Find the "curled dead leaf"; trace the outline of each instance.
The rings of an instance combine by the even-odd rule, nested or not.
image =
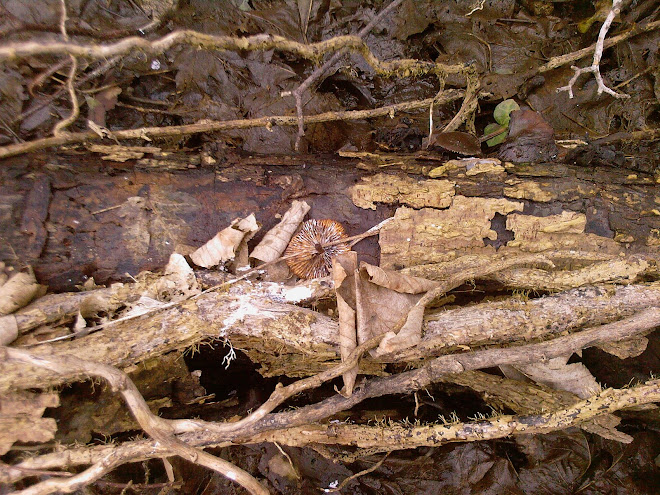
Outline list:
[[[27,305],[39,292],[40,286],[37,282],[33,273],[25,273],[21,272],[14,275],[0,288],[0,315],[5,315],[13,312]]]
[[[292,205],[283,216],[280,222],[265,234],[261,242],[255,247],[250,255],[251,258],[266,263],[274,260],[280,257],[285,250],[296,230],[311,207],[304,201],[293,201]]]
[[[536,162],[553,160],[558,155],[558,149],[555,142],[554,129],[548,124],[540,113],[525,109],[512,112],[509,129],[508,137],[501,147],[498,155],[501,160],[517,163],[524,162]]]
[[[411,294],[417,294],[425,292],[438,286],[439,282],[422,278],[405,275],[397,271],[391,270],[386,270],[374,265],[363,263],[360,268],[361,272],[367,275],[370,282],[380,286],[388,288],[397,292]]]
[[[356,319],[355,300],[357,261],[357,253],[352,251],[337,255],[333,260],[332,273],[337,299],[337,307],[339,318],[339,344],[342,361],[346,359],[357,346]],[[352,394],[358,371],[357,366],[343,374],[344,387],[342,392],[348,396]]]
[[[256,232],[259,228],[255,218],[254,213],[243,219],[237,219],[232,222],[230,226],[221,231],[204,245],[191,254],[191,259],[196,265],[208,268],[225,262],[234,258],[237,250],[242,240],[247,234]]]
[[[181,300],[199,293],[200,289],[195,276],[194,272],[181,254],[176,253],[172,253],[165,269],[165,273],[155,284],[155,294],[158,300],[171,302]]]
[[[438,282],[423,279],[404,275],[392,270],[386,270],[362,262],[359,272],[359,278],[356,292],[357,296],[356,304],[358,344],[378,335],[388,334],[377,350],[371,352],[376,356],[415,345],[421,338],[424,307],[420,306],[415,312],[416,304],[424,293],[437,286]],[[399,332],[395,334],[394,330],[404,318],[406,322]]]

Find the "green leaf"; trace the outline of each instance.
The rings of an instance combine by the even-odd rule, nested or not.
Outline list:
[[[505,140],[507,136],[507,132],[502,132],[502,133],[486,141],[486,144],[490,147],[494,146],[501,143]],[[484,135],[487,135],[501,129],[506,128],[496,123],[489,123],[484,130]]]
[[[507,127],[509,123],[510,117],[510,113],[515,110],[519,110],[520,108],[518,104],[512,99],[508,99],[499,103],[496,107],[493,114],[496,122],[503,126]]]

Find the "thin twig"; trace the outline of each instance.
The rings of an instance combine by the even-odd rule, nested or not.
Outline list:
[[[363,40],[357,36],[345,35],[311,44],[304,44],[279,36],[262,34],[245,37],[217,36],[189,30],[179,30],[171,33],[161,38],[150,41],[139,37],[129,37],[113,44],[87,45],[65,42],[42,43],[33,41],[29,42],[10,43],[0,47],[0,60],[21,58],[40,55],[71,55],[94,59],[99,59],[132,53],[137,50],[150,54],[159,54],[176,45],[185,44],[207,49],[222,50],[238,50],[261,51],[275,50],[287,52],[309,60],[317,60],[324,55],[345,49],[359,53],[372,68],[380,74],[400,75],[407,70],[413,69],[427,73],[441,71],[449,73],[464,73],[467,67],[463,64],[449,65],[411,59],[404,59],[388,61],[382,61],[376,57]]]
[[[361,471],[357,472],[343,480],[341,484],[335,488],[324,489],[323,491],[326,493],[332,493],[339,492],[351,481],[355,479],[370,473],[378,469],[382,465],[389,455],[390,455],[391,451],[388,451],[379,462],[376,463],[371,467]]]
[[[51,66],[47,69],[35,77],[27,86],[29,94],[35,98],[34,89],[42,85],[47,78],[54,74],[58,71],[65,67],[68,63],[70,62],[64,59]],[[13,124],[16,120],[12,122]]]
[[[295,150],[300,152],[300,142],[305,133],[304,130],[304,122],[302,97],[312,84],[325,75],[328,69],[347,53],[347,49],[342,49],[336,53],[320,67],[314,70],[312,74],[293,92],[295,102],[298,127],[298,133],[295,145]],[[403,2],[403,0],[394,0],[365,26],[358,34],[359,38],[363,39],[383,17],[389,14]]]
[[[545,64],[539,67],[535,72],[540,73],[544,73],[581,59],[595,52],[598,43],[594,43],[588,47],[560,56],[554,57]],[[615,36],[604,41],[603,46],[603,50],[631,38],[660,28],[660,20],[641,25],[636,25],[626,32]]]
[[[93,79],[106,72],[122,60],[122,56],[117,56],[108,60],[91,72],[76,82],[74,86],[77,88],[82,86]],[[40,103],[25,111],[12,120],[12,123],[16,123],[21,121],[45,107],[63,94],[67,89],[66,87],[62,87],[46,98]]]
[[[70,54],[69,57],[71,65],[66,84],[72,106],[70,115],[58,123],[56,125],[53,130],[53,135],[57,137],[62,135],[68,126],[75,122],[79,114],[79,104],[74,85],[75,78],[78,66],[78,62],[74,55]],[[66,30],[67,11],[66,4],[66,0],[60,0],[61,6],[60,27],[61,33],[65,41],[70,40]]]
[[[108,60],[79,80],[75,83],[75,87],[78,88],[95,78],[105,73],[120,62],[123,57],[118,55]],[[51,95],[39,104],[22,113],[12,120],[12,123],[16,123],[21,121],[36,112],[48,105],[61,95],[64,91],[64,88],[61,88]],[[139,31],[144,34],[158,27],[158,25],[153,25],[150,29],[147,25]],[[127,62],[132,58],[136,58],[135,54],[134,56],[129,56],[126,61]],[[112,33],[104,33],[108,35]],[[138,54],[137,56],[142,56]]]
[[[612,7],[601,28],[599,34],[595,47],[593,60],[591,66],[580,68],[576,66],[571,66],[575,72],[573,76],[569,81],[568,85],[558,88],[557,92],[567,91],[571,100],[574,96],[573,91],[573,87],[580,75],[587,73],[593,73],[597,83],[597,91],[598,95],[605,92],[616,98],[629,98],[630,95],[616,92],[605,85],[600,70],[600,61],[602,57],[604,43],[605,37],[615,17],[620,14],[622,0],[613,0]]]
[[[297,125],[297,117],[281,115],[248,119],[242,119],[226,121],[215,121],[176,126],[152,127],[113,131],[113,136],[117,139],[150,139],[160,137],[178,136],[235,129],[244,129],[257,127],[292,126]],[[463,90],[446,90],[442,95],[427,99],[401,103],[369,110],[330,112],[305,117],[305,123],[315,123],[337,121],[358,120],[393,115],[398,112],[412,111],[427,108],[431,103],[442,104],[457,100],[466,95]],[[103,138],[93,131],[84,132],[68,133],[60,136],[46,138],[0,147],[0,159],[31,152],[51,147],[90,141],[97,141]]]

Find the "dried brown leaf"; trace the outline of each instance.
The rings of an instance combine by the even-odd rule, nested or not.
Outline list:
[[[267,233],[259,244],[255,247],[250,255],[251,258],[266,263],[279,258],[286,249],[290,240],[306,214],[310,210],[310,206],[304,201],[294,201],[289,209],[283,216],[281,221]]]
[[[14,275],[4,284],[0,288],[0,315],[5,315],[13,312],[27,305],[39,292],[40,286],[37,282],[33,273],[25,273],[21,272]]]
[[[356,292],[357,326],[358,344],[375,336],[390,332],[404,317],[408,316],[408,320],[400,332],[401,336],[396,338],[395,333],[385,338],[393,341],[392,346],[408,347],[421,339],[421,316],[424,311],[422,306],[420,311],[409,313],[422,296],[424,291],[428,290],[424,284],[428,282],[428,287],[435,287],[437,283],[400,275],[392,271],[386,271],[363,262],[360,269]],[[380,285],[371,280],[371,274],[375,275],[375,280],[385,285]],[[422,291],[414,293],[410,291]]]
[[[173,252],[165,269],[163,277],[159,278],[154,287],[157,298],[162,301],[174,301],[181,300],[199,293],[200,289],[195,276],[194,272],[188,264],[183,256]]]
[[[337,307],[339,318],[339,343],[342,360],[346,359],[357,346],[355,299],[357,260],[357,252],[349,251],[333,258],[332,275],[337,297]],[[350,397],[353,390],[358,371],[358,366],[343,374],[344,386],[343,393]]]
[[[439,282],[422,278],[404,275],[397,271],[391,270],[386,270],[376,266],[365,263],[361,263],[360,270],[367,275],[369,282],[399,292],[411,294],[419,294],[430,290],[438,286]]]
[[[507,140],[503,143],[498,155],[501,160],[517,163],[524,162],[535,162],[553,160],[557,155],[558,151],[555,141],[554,130],[544,119],[540,113],[529,110],[512,111]]]
[[[306,35],[310,17],[312,5],[312,0],[297,0],[298,8],[300,16],[300,23],[302,35],[306,40]]]
[[[242,240],[247,234],[256,232],[259,228],[256,221],[254,213],[243,219],[237,219],[233,221],[231,225],[221,231],[204,245],[191,254],[191,259],[196,265],[208,268],[225,262],[234,258],[237,250]]]
[[[118,95],[121,93],[122,89],[117,86],[111,86],[93,96],[86,95],[86,99],[88,108],[88,119],[101,127],[106,127],[106,115],[108,111],[113,109],[116,105],[118,100]]]
[[[0,68],[0,120],[4,123],[12,122],[16,116],[22,112],[23,101],[27,99],[22,83],[23,79],[19,72],[9,67]]]
[[[424,306],[418,306],[414,305],[408,313],[405,323],[398,333],[388,332],[381,342],[376,350],[371,354],[378,356],[394,352],[417,345],[421,341],[422,333],[422,328],[424,312]]]

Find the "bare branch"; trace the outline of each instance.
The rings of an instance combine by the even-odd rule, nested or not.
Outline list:
[[[597,43],[592,44],[594,45],[567,54],[551,58],[548,62],[537,69],[537,72],[542,73],[550,71],[562,66],[581,59],[596,51]],[[608,48],[631,38],[654,30],[660,28],[660,21],[654,21],[646,24],[636,25],[628,31],[608,39],[603,44],[603,49]]]
[[[622,0],[613,0],[612,7],[601,28],[599,34],[595,47],[593,60],[591,66],[580,68],[572,66],[575,73],[566,86],[558,88],[556,92],[568,91],[569,98],[573,99],[573,86],[581,74],[588,73],[593,73],[597,83],[597,93],[599,95],[605,92],[616,98],[629,98],[630,96],[626,94],[616,92],[605,85],[600,70],[600,62],[604,47],[604,40],[613,20],[620,12],[622,4]]]
[[[411,59],[405,59],[389,61],[382,61],[376,57],[360,37],[347,35],[332,38],[312,44],[299,43],[279,36],[263,34],[245,37],[216,36],[189,30],[181,30],[152,41],[137,37],[130,37],[113,44],[99,45],[83,45],[67,42],[44,43],[34,42],[11,43],[0,47],[0,59],[12,59],[38,55],[71,55],[94,59],[125,55],[136,50],[151,54],[159,54],[178,44],[188,44],[203,48],[219,50],[240,50],[259,51],[276,50],[288,52],[310,60],[317,60],[325,54],[345,49],[361,54],[369,65],[378,73],[385,76],[402,76],[413,71],[417,74],[434,73],[445,74],[465,73],[469,68],[463,64],[448,65]]]

